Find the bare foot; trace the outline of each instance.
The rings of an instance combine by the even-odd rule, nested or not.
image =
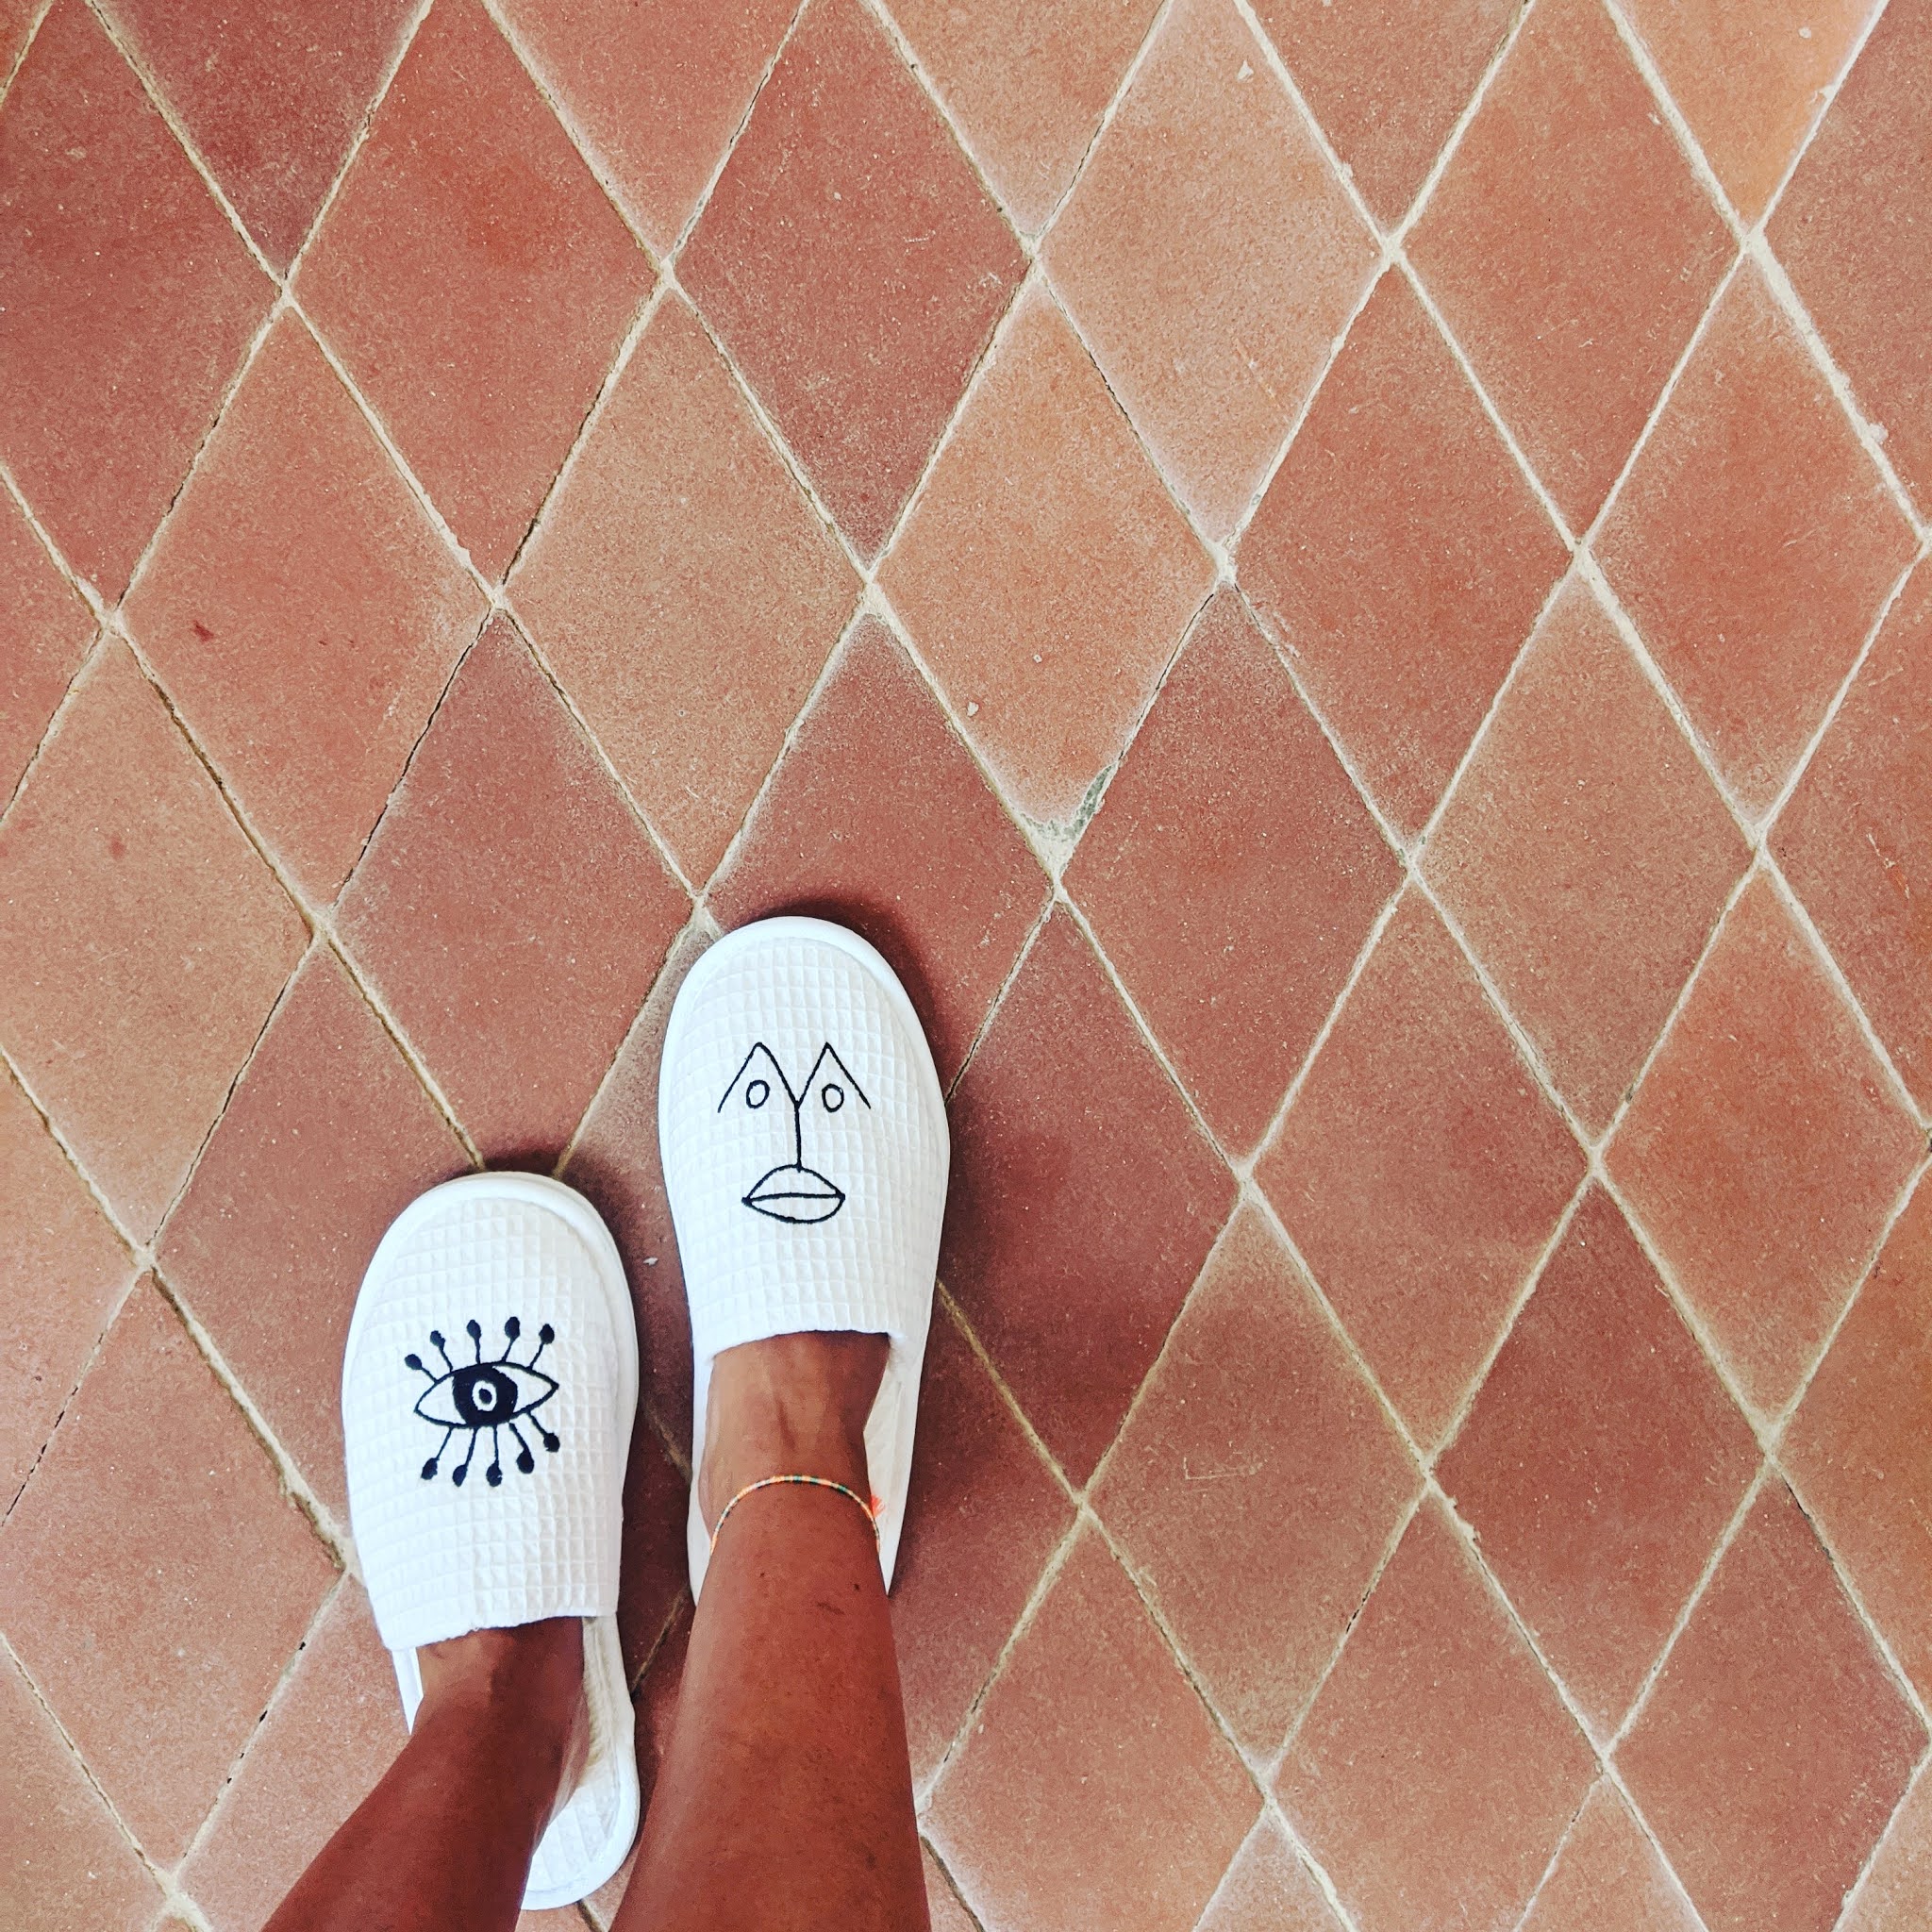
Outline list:
[[[705,1450],[697,1485],[700,1506],[707,1527],[714,1527],[724,1506],[744,1485],[774,1474],[812,1474],[841,1483],[864,1498],[870,1494],[863,1432],[889,1358],[891,1338],[879,1334],[807,1332],[779,1336],[725,1350],[716,1357],[708,1393]]]
[[[527,1740],[527,1766],[547,1795],[547,1818],[554,1817],[578,1784],[590,1754],[590,1725],[583,1681],[583,1622],[564,1616],[509,1628],[484,1629],[417,1649],[425,1695],[415,1729],[444,1719],[472,1717],[484,1710],[513,1719],[516,1732]]]

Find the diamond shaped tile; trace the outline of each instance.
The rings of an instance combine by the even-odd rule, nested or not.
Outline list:
[[[1807,1524],[1781,1482],[1764,1491],[1712,1577],[1617,1757],[1621,1772],[1710,1932],[1832,1926],[1847,1890],[1901,1796],[1926,1732],[1873,1647]]]
[[[31,1104],[10,1076],[0,1071],[0,1277],[22,1290],[0,1303],[0,1515],[10,1507],[133,1274],[131,1257]]]
[[[1911,1791],[1899,1809],[1841,1923],[1844,1932],[1908,1932],[1932,1921],[1932,1779],[1923,1767]]]
[[[1409,893],[1384,932],[1256,1174],[1332,1305],[1421,1442],[1433,1448],[1451,1424],[1583,1172],[1583,1155],[1522,1060],[1457,945],[1420,894]]]
[[[1245,1151],[1262,1135],[1402,871],[1291,682],[1235,593],[1223,591],[1199,622],[1065,873],[1066,889],[1092,920],[1097,936],[1208,1117],[1229,1147]]]
[[[346,1577],[296,1659],[220,1805],[209,1833],[198,1843],[181,1874],[181,1882],[217,1932],[245,1932],[263,1924],[307,1866],[386,1772],[407,1738],[391,1658],[382,1645],[359,1583]]]
[[[1438,1467],[1441,1484],[1477,1536],[1485,1559],[1600,1735],[1612,1734],[1644,1679],[1758,1465],[1757,1443],[1664,1293],[1654,1269],[1609,1196],[1593,1189],[1574,1217],[1488,1374],[1468,1421]]]
[[[1895,1655],[1923,1692],[1932,1686],[1932,1186],[1922,1179],[1910,1206],[1894,1226],[1780,1446],[1784,1465],[1838,1553]]]
[[[1388,275],[1361,313],[1241,542],[1240,575],[1383,809],[1410,836],[1427,820],[1568,558],[1561,541],[1406,278]]]
[[[502,575],[578,430],[650,281],[646,259],[477,0],[437,7],[413,42],[341,191],[301,264],[294,290],[458,535],[488,575]]]
[[[1074,921],[1062,912],[1048,920],[954,1095],[952,1179],[941,1272],[1016,1397],[1075,1484],[1085,1483],[1115,1432],[1233,1203],[1234,1182],[1150,1052]]]
[[[980,167],[1023,229],[1038,232],[1069,185],[1158,8],[1151,0],[993,0],[967,8],[940,0],[895,0],[891,11]]]
[[[1073,1522],[1072,1508],[954,1322],[936,1313],[926,1355],[913,1475],[891,1605],[915,1785],[932,1775],[958,1731],[1054,1552]]]
[[[1932,146],[1920,108],[1924,73],[1932,53],[1932,16],[1917,7],[1895,7],[1875,26],[1777,206],[1766,233],[1838,363],[1846,371],[1863,410],[1881,427],[1888,455],[1923,509],[1932,507],[1932,348],[1923,325],[1924,290],[1932,274],[1932,227],[1923,214],[1932,183]]]
[[[336,1574],[333,1562],[296,1507],[280,1491],[275,1470],[241,1411],[209,1372],[174,1312],[145,1282],[120,1314],[34,1478],[0,1531],[0,1625],[111,1800],[149,1854],[164,1866],[180,1857]]]
[[[1213,536],[1224,536],[1243,515],[1375,261],[1375,248],[1303,119],[1230,0],[1183,0],[1164,16],[1134,79],[1045,244],[1047,270],[1111,385],[1147,438],[1154,454]]]
[[[797,8],[794,0],[658,0],[646,8],[617,0],[508,0],[502,10],[538,75],[614,188],[627,214],[660,253],[670,250],[724,157]]]
[[[1758,877],[1735,907],[1606,1158],[1608,1168],[1752,1402],[1774,1413],[1791,1398],[1866,1269],[1884,1225],[1923,1150],[1923,1140],[1809,944],[1766,878]]]
[[[1607,1780],[1599,1782],[1574,1825],[1523,1924],[1523,1932],[1596,1932],[1612,1926],[1619,1932],[1702,1932],[1698,1922],[1666,1866],[1613,1787]]]
[[[329,901],[351,870],[461,651],[475,634],[487,607],[297,319],[277,322],[212,437],[187,491],[126,602],[127,621],[184,718],[214,759],[247,815],[307,892]]]
[[[81,0],[60,0],[42,26],[0,111],[0,456],[74,568],[113,599],[170,503],[274,292],[128,68]]]
[[[28,964],[0,980],[0,1035],[35,1095],[135,1234],[150,1235],[179,1185],[306,942],[302,920],[247,840],[125,647],[114,645],[93,665],[0,831],[0,955]]]
[[[146,1932],[161,1899],[157,1887],[11,1658],[0,1660],[0,1812],[9,1821],[5,1851],[0,1857],[0,1917],[9,1925],[33,1928],[33,1932]]]
[[[1769,0],[1632,0],[1629,15],[1728,194],[1747,223],[1757,219],[1787,171],[1876,6],[1874,0],[1830,0],[1794,11]]]
[[[1262,1755],[1273,1753],[1322,1677],[1421,1481],[1374,1394],[1261,1216],[1244,1211],[1209,1262],[1098,1486],[1094,1503],[1241,1744]]]
[[[747,826],[742,842],[710,895],[710,908],[725,926],[783,910],[813,912],[855,925],[882,949],[907,985],[930,1036],[942,1078],[950,1082],[1048,896],[1048,882],[921,678],[881,624],[869,619],[858,627]]]
[[[1593,545],[1614,587],[1733,790],[1753,812],[1770,806],[1857,656],[1883,601],[1917,548],[1913,534],[1796,333],[1749,266],[1727,290]]]
[[[341,901],[336,927],[489,1159],[557,1156],[594,1093],[689,910],[690,903],[513,628],[494,621],[464,662]]]
[[[1177,1932],[1192,1926],[1259,1810],[1256,1790],[1179,1670],[1101,1539],[1085,1532],[994,1688],[933,1802],[927,1830],[983,1924],[1024,1923],[1043,1932],[1068,1932],[1100,1924]]]
[[[305,962],[264,1035],[162,1235],[158,1260],[163,1276],[204,1326],[274,1433],[341,1522],[347,1520],[340,1415],[341,1364],[351,1312],[363,1272],[384,1229],[416,1194],[469,1166],[464,1149],[334,956],[319,945]]]
[[[1602,504],[1733,250],[1723,222],[1692,175],[1598,0],[1558,0],[1531,13],[1407,242],[1408,252],[1495,403],[1573,528],[1587,526]]]
[[[1088,354],[1043,289],[1025,294],[879,579],[958,711],[1021,808],[1042,820],[1073,820],[1097,776],[1114,761],[1194,609],[1212,584],[1213,564],[1191,534]]]
[[[511,592],[533,635],[638,801],[696,880],[714,870],[849,615],[858,589],[856,574],[786,472],[731,376],[687,308],[674,296],[660,308],[614,387],[517,570]]]
[[[25,771],[72,677],[80,665],[94,630],[92,616],[83,601],[64,580],[11,498],[0,497],[0,798],[10,793]]]
[[[1573,581],[1547,614],[1424,853],[1423,866],[1588,1129],[1606,1125],[1670,1013],[1748,856],[1743,840],[1665,707],[1588,590]]]
[[[1337,1932],[1340,1923],[1329,1908],[1317,1882],[1278,1828],[1265,1819],[1256,1829],[1224,1876],[1200,1924],[1200,1932]]]
[[[205,162],[263,251],[277,267],[285,269],[302,243],[404,39],[413,11],[407,0],[263,0],[235,10],[171,8],[164,0],[111,0],[110,12],[137,58],[157,82]]]
[[[1842,706],[1774,830],[1772,844],[1779,864],[1809,912],[1921,1107],[1932,1106],[1932,855],[1922,830],[1932,818],[1932,571],[1921,570],[1896,604]]]
[[[1017,243],[935,110],[879,27],[855,0],[827,0],[812,8],[780,59],[679,261],[679,280],[716,328],[853,543],[869,558],[881,549],[1024,267]]]
[[[1592,1755],[1523,1639],[1485,1586],[1438,1505],[1425,1502],[1383,1575],[1279,1769],[1276,1788],[1292,1824],[1332,1878],[1359,1932],[1401,1932],[1448,1923],[1505,1926],[1514,1924],[1583,1797],[1593,1770]]]
[[[1515,11],[1507,0],[1443,0],[1421,9],[1398,0],[1373,0],[1336,8],[1328,0],[1257,0],[1256,11],[1377,219],[1387,225],[1407,209],[1499,47]]]

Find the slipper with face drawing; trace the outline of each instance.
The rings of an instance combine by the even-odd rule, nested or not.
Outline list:
[[[530,1909],[565,1906],[590,1894],[618,1869],[637,1831],[640,1802],[632,1713],[616,1631],[623,1486],[637,1397],[639,1361],[631,1301],[614,1241],[588,1201],[558,1182],[524,1174],[475,1174],[443,1184],[413,1201],[385,1233],[361,1284],[344,1354],[342,1409],[352,1532],[375,1618],[395,1666],[407,1721],[412,1727],[423,1692],[416,1647],[483,1629],[567,1616],[582,1617],[590,1753],[582,1776],[540,1840],[524,1901]]]
[[[884,1579],[891,1586],[903,1521],[949,1167],[949,1137],[938,1073],[911,1000],[880,954],[850,930],[819,920],[785,916],[741,927],[710,947],[680,987],[668,1025],[659,1081],[659,1144],[691,1315],[694,1356],[693,1469],[700,1465],[712,1362],[722,1350],[783,1333],[857,1330],[891,1336],[889,1363],[865,1432]],[[710,1551],[694,1488],[687,1526],[692,1594],[700,1591]]]

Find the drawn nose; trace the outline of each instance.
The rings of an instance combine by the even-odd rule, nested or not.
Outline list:
[[[846,1194],[824,1175],[803,1164],[790,1163],[770,1169],[742,1198],[744,1205],[775,1220],[803,1224],[827,1220],[842,1207]]]

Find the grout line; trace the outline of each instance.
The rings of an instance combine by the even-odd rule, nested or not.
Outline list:
[[[1514,1932],[1522,1932],[1532,1917],[1539,1900],[1557,1870],[1589,1805],[1604,1781],[1600,1775],[1590,1783],[1552,1850],[1542,1873],[1534,1885],[1519,1914],[1512,1923]]]
[[[38,8],[26,26],[15,57],[4,75],[0,75],[0,109],[4,109],[7,99],[37,40],[42,27],[52,10],[54,0],[39,0]]]
[[[1883,1925],[1884,1901],[1877,1901],[1869,1915],[1865,1909],[1865,1892],[1883,1854],[1894,1843],[1903,1828],[1900,1822],[1932,1777],[1932,1753],[1922,1752],[1896,1807],[1874,1840],[1857,1874],[1841,1901],[1841,1911],[1834,1925],[1850,1930],[1864,1925]]]

